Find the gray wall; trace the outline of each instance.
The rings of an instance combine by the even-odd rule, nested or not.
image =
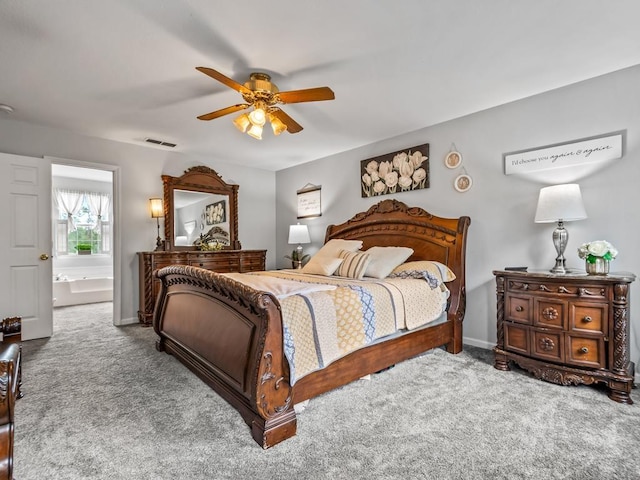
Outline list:
[[[119,193],[120,211],[119,229],[121,241],[121,319],[122,323],[137,322],[138,298],[138,266],[136,252],[154,250],[157,232],[156,220],[151,218],[148,209],[148,198],[163,196],[161,174],[179,176],[188,168],[198,165],[206,165],[216,170],[225,181],[239,184],[239,238],[244,249],[267,249],[267,268],[275,267],[275,212],[273,208],[275,195],[275,172],[236,166],[210,158],[191,156],[175,152],[83,136],[52,128],[32,125],[0,118],[0,152],[36,157],[48,156],[119,167],[120,177]]]
[[[322,243],[327,224],[342,222],[380,200],[394,197],[410,205],[422,207],[439,216],[469,215],[472,220],[469,232],[467,274],[467,314],[465,320],[465,342],[490,349],[495,343],[495,290],[493,270],[507,266],[525,265],[533,269],[549,269],[554,265],[556,254],[551,237],[555,224],[537,224],[533,222],[539,190],[543,186],[576,180],[580,184],[588,219],[566,224],[570,237],[565,256],[569,267],[583,269],[583,261],[578,258],[576,249],[582,242],[599,239],[610,240],[621,252],[612,264],[612,270],[640,273],[640,248],[636,251],[640,229],[636,206],[640,201],[640,88],[640,66],[638,66],[414,132],[392,139],[281,171],[276,174],[277,258],[278,266],[286,266],[283,256],[293,248],[287,244],[288,225],[296,222],[296,190],[309,183],[322,185],[323,216],[301,222],[309,225],[313,244],[305,248],[308,253],[315,252]],[[626,146],[622,159],[603,165],[599,171],[584,176],[584,169],[561,178],[556,170],[543,177],[503,175],[503,153],[576,140],[626,129]],[[431,188],[370,199],[360,198],[360,161],[423,143],[430,143]],[[463,156],[463,166],[475,182],[467,193],[459,193],[453,187],[453,180],[461,171],[446,168],[443,161],[453,142]],[[640,362],[640,281],[632,284],[632,324],[631,353],[633,362]],[[393,117],[379,120],[393,123]]]

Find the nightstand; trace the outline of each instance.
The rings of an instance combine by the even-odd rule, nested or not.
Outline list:
[[[497,314],[497,343],[495,349],[495,369],[510,371],[509,361],[513,362],[540,379],[562,385],[604,383],[609,389],[609,397],[616,402],[632,404],[630,396],[634,378],[634,364],[630,361],[629,316],[629,285],[636,279],[634,274],[624,272],[605,275],[588,275],[584,272],[558,275],[545,271],[510,271],[496,270]]]

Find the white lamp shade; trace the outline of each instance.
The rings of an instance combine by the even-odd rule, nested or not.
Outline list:
[[[253,123],[249,129],[246,133],[254,138],[261,140],[262,138],[262,133],[263,129],[262,126],[257,125]]]
[[[307,225],[296,224],[298,225],[290,225],[288,243],[291,244],[306,244],[311,242],[309,233]]]
[[[535,218],[535,223],[550,223],[560,221],[571,221],[585,219],[587,216],[583,203],[579,184],[561,184],[542,188],[540,191]]]

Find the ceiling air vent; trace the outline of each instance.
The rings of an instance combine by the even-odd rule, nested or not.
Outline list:
[[[165,146],[171,148],[173,148],[177,146],[176,144],[155,139],[150,138],[146,138],[144,142],[151,143],[157,145]]]

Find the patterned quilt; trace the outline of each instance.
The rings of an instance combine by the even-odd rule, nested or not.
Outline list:
[[[334,285],[333,290],[306,288],[288,296],[280,296],[284,326],[285,352],[290,365],[290,385],[307,374],[324,367],[333,361],[355,350],[402,329],[414,329],[437,319],[446,308],[449,291],[444,284],[433,288],[424,279],[401,279],[397,278],[356,280],[333,276],[328,277],[298,273],[293,270],[255,272],[247,275],[268,276],[308,284]]]

